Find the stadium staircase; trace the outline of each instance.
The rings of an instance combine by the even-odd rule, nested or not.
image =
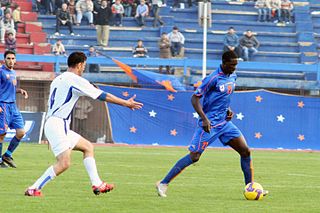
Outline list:
[[[32,12],[32,2],[25,0],[17,0],[11,5],[18,4],[21,8],[21,19],[23,23],[18,24],[18,30],[16,35],[17,41],[17,54],[37,54],[42,55],[50,53],[51,45],[47,41],[46,37],[47,37],[46,33],[42,31],[42,24],[37,21],[37,14],[34,12]],[[53,63],[29,62],[17,62],[15,68],[18,72],[18,76],[22,79],[39,79],[46,78],[50,75],[52,75],[53,67]],[[5,48],[5,44],[0,44],[0,51],[4,52]],[[51,74],[45,73],[47,72],[51,72]]]

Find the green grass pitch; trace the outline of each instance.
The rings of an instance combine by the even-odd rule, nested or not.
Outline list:
[[[184,212],[206,213],[214,212],[320,212],[320,206],[320,152],[280,152],[253,150],[252,153],[255,170],[255,180],[271,193],[261,201],[246,201],[243,195],[244,184],[238,154],[232,150],[224,150],[208,149],[197,164],[190,166],[172,182],[168,190],[168,198],[161,198],[156,195],[155,182],[163,177],[178,159],[187,153],[186,148],[177,148],[173,147],[159,148],[101,146],[95,147],[96,161],[100,175],[104,180],[116,184],[116,189],[110,193],[95,196],[92,192],[89,179],[83,165],[81,152],[73,152],[71,168],[46,186],[43,190],[44,198],[24,197],[24,190],[35,181],[49,165],[55,161],[53,155],[46,145],[39,145],[21,144],[14,156],[18,169],[0,169],[0,212],[18,213],[35,212],[47,213],[68,212],[119,212],[123,213],[132,212],[140,213],[145,212]]]

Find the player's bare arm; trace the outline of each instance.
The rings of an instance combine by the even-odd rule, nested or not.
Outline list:
[[[16,93],[19,93],[23,95],[26,100],[28,98],[28,94],[26,90],[19,88],[17,88]]]
[[[229,121],[233,118],[234,114],[232,110],[230,109],[232,108],[228,108],[227,113],[227,115],[226,120]]]
[[[203,122],[203,130],[208,133],[210,132],[211,127],[211,123],[209,119],[207,117],[203,111],[202,107],[200,103],[200,99],[201,97],[194,95],[193,95],[191,99],[191,100],[193,107],[198,114],[201,118]]]
[[[134,100],[136,97],[136,95],[135,95],[130,98],[126,100],[118,97],[109,93],[107,93],[106,100],[107,102],[116,104],[124,106],[129,108],[133,110],[137,109],[141,109],[143,105],[143,104]]]

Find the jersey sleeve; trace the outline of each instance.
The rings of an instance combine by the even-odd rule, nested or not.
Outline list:
[[[95,87],[87,80],[81,77],[76,77],[78,78],[74,79],[73,85],[75,89],[77,89],[80,94],[78,95],[83,96],[87,96],[93,98],[91,99],[96,99],[101,95],[103,91]]]
[[[216,82],[216,76],[208,75],[210,76],[208,76],[202,80],[202,82],[200,86],[195,90],[194,95],[201,97],[209,90],[210,90],[211,87],[215,86]]]

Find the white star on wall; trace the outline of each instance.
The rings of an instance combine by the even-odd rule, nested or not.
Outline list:
[[[157,114],[153,109],[150,113],[149,111],[149,116],[152,117],[156,117],[156,113]]]
[[[198,113],[196,112],[193,113],[193,118],[194,118],[198,119],[199,117]]]
[[[282,116],[284,115],[280,114],[281,115],[277,116],[277,120],[278,122],[282,122],[283,123],[285,119],[286,118]]]
[[[236,114],[236,119],[240,120],[244,120],[242,119],[245,117],[242,113],[242,112]]]

